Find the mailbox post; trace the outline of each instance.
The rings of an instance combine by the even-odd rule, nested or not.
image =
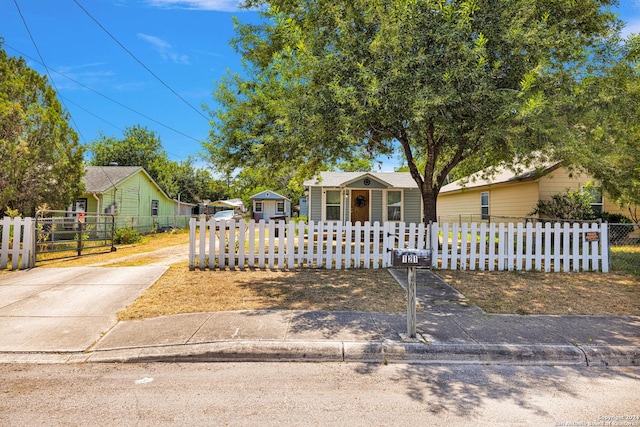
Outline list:
[[[431,250],[402,249],[393,249],[392,266],[407,266],[407,334],[408,338],[416,338],[416,266],[431,268]]]

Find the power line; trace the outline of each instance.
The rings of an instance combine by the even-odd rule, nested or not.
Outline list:
[[[57,94],[60,91],[58,90],[54,80],[51,75],[49,68],[46,64],[42,55],[26,21],[18,4],[16,0],[14,0],[14,3],[23,23],[28,34],[41,61],[41,65],[43,65],[51,83],[55,90]],[[84,141],[86,141],[79,127],[75,121],[72,115],[69,113],[69,116],[81,138]],[[69,110],[62,99],[61,102],[68,113]]]
[[[73,0],[80,9],[90,18],[126,52],[147,71],[157,80],[182,101],[193,110],[206,120],[209,120],[202,112],[192,105],[166,83],[150,69],[130,51],[94,17],[76,0]]]
[[[84,84],[61,72],[54,69],[47,68],[44,64],[15,48],[5,43],[4,46],[5,46],[13,50],[22,56],[45,67],[48,72],[51,71],[62,76],[76,84],[104,98],[117,105],[143,117],[178,134],[196,142],[200,143],[201,141],[174,128],[150,117],[145,114],[138,111]],[[101,120],[121,130],[123,130],[110,123],[106,120],[92,113],[90,113]],[[77,105],[79,104],[73,103]]]

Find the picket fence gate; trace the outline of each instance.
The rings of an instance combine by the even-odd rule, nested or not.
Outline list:
[[[0,220],[0,271],[9,268],[10,270],[25,269],[33,267],[35,262],[34,253],[34,246],[35,224],[33,219],[29,217],[23,218],[17,217],[13,218],[5,217]]]
[[[294,222],[277,221],[223,222],[193,218],[190,222],[190,239],[189,262],[190,269],[222,269],[229,268],[290,269],[304,267],[333,269],[364,268],[386,268],[391,266],[392,249],[431,249],[433,268],[471,270],[509,270],[570,271],[609,271],[607,224],[529,223],[525,225],[509,223],[438,224],[370,223]]]

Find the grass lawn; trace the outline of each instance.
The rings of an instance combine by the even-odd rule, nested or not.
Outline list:
[[[239,271],[189,271],[186,261],[170,265],[169,271],[118,316],[121,320],[198,312],[265,309],[306,310],[331,310],[401,312],[406,311],[406,293],[385,269],[375,270],[363,269],[345,270],[304,269],[288,271],[252,270]],[[484,272],[436,270],[435,273],[487,312],[510,314],[640,315],[640,276],[619,272],[605,273]],[[117,252],[92,255],[76,258],[39,262],[38,267],[68,267],[110,262],[109,266],[127,266],[140,265],[157,260],[157,256],[150,252],[188,243],[188,233],[167,233],[146,237],[142,243],[117,247]]]

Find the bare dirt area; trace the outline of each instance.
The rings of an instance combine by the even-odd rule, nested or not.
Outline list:
[[[287,271],[276,271],[252,269],[190,271],[188,267],[188,233],[167,233],[147,237],[139,244],[122,246],[115,252],[38,263],[39,267],[101,266],[108,267],[150,265],[168,265],[170,269],[135,302],[119,314],[120,320],[199,312],[266,309],[307,310],[335,310],[385,312],[402,312],[406,310],[406,293],[386,270],[341,270],[303,269]],[[618,273],[568,273],[459,271],[435,270],[436,274],[488,313],[519,314],[631,315],[640,317],[640,279],[635,275]]]

